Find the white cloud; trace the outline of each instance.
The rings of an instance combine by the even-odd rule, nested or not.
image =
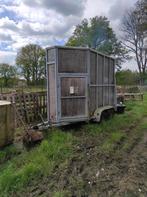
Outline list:
[[[134,6],[134,5],[137,0],[126,0],[128,1],[122,0],[115,0],[111,7],[110,8],[109,12],[109,16],[112,21],[119,20],[121,20],[123,16],[125,13],[125,11],[129,9]]]
[[[4,1],[0,1],[0,14],[5,13],[0,19],[0,39],[5,47],[0,49],[0,55],[1,61],[11,62],[11,58],[14,64],[14,56],[15,56],[19,48],[29,43],[35,43],[39,44],[44,47],[57,44],[55,43],[62,43],[67,40],[72,33],[75,26],[80,23],[83,18],[88,18],[93,17],[97,15],[105,15],[110,20],[112,25],[118,35],[120,19],[123,14],[125,9],[133,5],[137,0],[102,0],[104,1],[98,0],[32,0],[6,0]],[[6,49],[9,52],[5,52]]]
[[[3,62],[13,65],[15,64],[16,52],[14,52],[4,51],[0,50],[0,63],[5,63]]]
[[[103,1],[99,0],[87,0],[86,7],[84,14],[84,17],[88,18],[93,17],[97,15],[99,15],[97,16],[103,15],[107,17],[108,15],[109,10],[111,5],[113,4],[114,0],[101,0]]]
[[[48,9],[48,7],[44,8],[43,4],[42,7],[32,7],[27,1],[27,5],[25,5],[23,1],[15,1],[13,2],[15,3],[10,6],[6,5],[3,5],[4,7],[7,11],[13,11],[17,16],[17,17],[21,19],[19,21],[10,19],[7,16],[0,19],[0,32],[1,34],[6,31],[11,34],[12,38],[13,39],[15,43],[12,45],[12,49],[14,50],[18,49],[13,47],[24,45],[25,40],[27,44],[28,43],[30,39],[32,43],[37,41],[37,42],[41,43],[42,40],[42,45],[46,44],[48,42],[49,44],[54,42],[49,41],[52,39],[53,41],[58,40],[62,40],[60,39],[66,40],[74,26],[80,22],[81,18],[81,17],[74,15],[65,16],[60,13],[58,13],[54,10]],[[79,4],[77,4],[77,7],[81,7],[81,13],[83,9],[83,2],[86,0],[79,0]],[[63,1],[63,6],[66,2],[71,7],[76,6],[76,3],[68,3],[65,1]],[[76,11],[75,14],[77,14]],[[45,41],[46,38],[46,43]]]
[[[18,30],[16,22],[15,23],[12,19],[11,21],[7,16],[0,19],[0,31],[2,32],[4,30],[17,32]]]
[[[12,41],[12,39],[11,35],[10,35],[6,33],[1,33],[0,31],[0,39],[1,43],[3,41]]]
[[[75,15],[82,16],[84,8],[85,2],[85,0],[77,0],[73,1],[67,0],[36,0],[32,1],[28,0],[23,0],[23,3],[31,7],[44,8],[50,10],[55,10],[56,12],[66,16],[73,15]]]
[[[133,71],[139,70],[138,69],[135,59],[133,59],[131,60],[126,62],[122,65],[122,69],[126,69],[124,70],[129,69]]]

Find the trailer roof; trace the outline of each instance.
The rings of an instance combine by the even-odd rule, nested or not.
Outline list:
[[[97,51],[97,50],[87,47],[74,47],[66,46],[62,46],[54,45],[56,46],[47,47],[46,50],[55,48],[68,49],[72,49],[70,50],[75,49],[87,50],[91,50],[90,51],[98,53],[98,54],[112,59],[114,60],[117,58],[112,57]]]

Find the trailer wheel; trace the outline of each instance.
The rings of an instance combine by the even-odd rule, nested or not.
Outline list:
[[[110,118],[112,118],[113,117],[115,113],[114,109],[110,109]]]
[[[106,120],[107,113],[105,112],[107,111],[104,111],[101,113],[100,122],[102,122]]]
[[[109,119],[113,117],[114,113],[114,109],[108,109],[106,110],[105,110],[101,113],[100,122],[102,122]]]

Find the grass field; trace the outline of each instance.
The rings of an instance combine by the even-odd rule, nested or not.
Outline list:
[[[6,94],[5,93],[7,94],[8,92],[8,94],[14,92],[39,92],[46,91],[46,85],[45,84],[41,86],[33,86],[19,87],[10,88],[8,87],[0,87],[0,94],[2,93]]]
[[[143,102],[130,102],[126,103],[127,107],[125,113],[120,115],[116,115],[112,118],[100,124],[95,124],[93,123],[77,125],[70,127],[60,129],[54,128],[47,131],[44,131],[45,139],[41,144],[28,151],[17,144],[7,147],[3,150],[0,151],[0,197],[19,196],[26,196],[69,197],[73,196],[78,197],[110,197],[108,196],[117,197],[147,197],[147,152],[146,148],[147,142],[147,95],[145,95]]]

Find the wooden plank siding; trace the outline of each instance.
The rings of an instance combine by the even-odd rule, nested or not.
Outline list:
[[[85,50],[81,50],[67,49],[59,49],[58,52],[58,61],[60,64],[58,68],[59,73],[86,73],[87,71],[87,63]]]
[[[115,90],[114,71],[114,60],[103,55],[99,54],[96,52],[91,51],[90,54],[90,95],[89,93],[90,102],[89,113],[92,114],[93,114],[96,109],[103,106],[114,105],[115,101],[114,102],[115,94]]]
[[[77,116],[81,116],[85,115],[86,90],[87,86],[86,85],[86,78],[84,77],[61,77],[61,116],[64,117]],[[71,95],[70,91],[70,87],[72,89],[73,87],[73,92]]]

